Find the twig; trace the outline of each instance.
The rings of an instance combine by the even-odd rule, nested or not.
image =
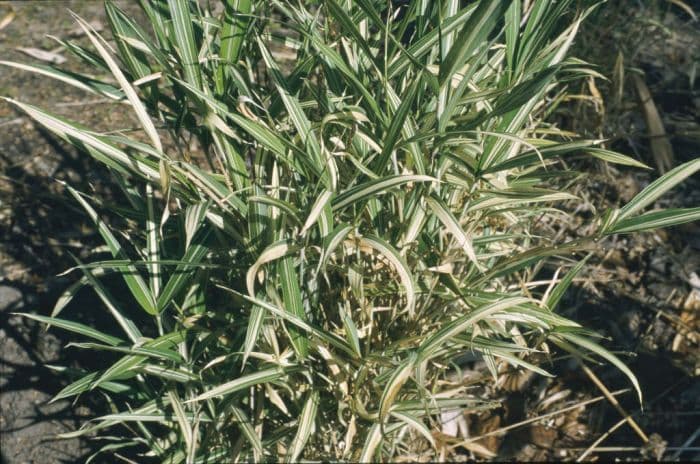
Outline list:
[[[0,127],[8,125],[20,124],[21,123],[24,121],[24,118],[20,117],[18,118],[11,119],[4,121],[0,122]]]
[[[500,434],[505,432],[537,421],[549,417],[557,415],[604,400],[606,397],[602,395],[559,410],[548,413],[510,425],[501,428],[478,436],[461,441],[451,446],[450,449],[477,441],[486,437]],[[627,388],[610,393],[613,397],[631,391]]]
[[[581,461],[591,452],[604,452],[627,451],[638,451],[639,447],[632,447],[623,449],[618,447],[597,447],[600,443],[608,437],[618,428],[627,421],[627,416],[614,425],[589,447],[585,449],[581,448],[568,448],[567,451],[585,451],[577,460],[577,463]],[[671,385],[649,402],[649,408],[662,398],[666,397],[667,394],[684,381],[682,380]],[[684,451],[693,451],[693,448],[687,447],[690,443],[686,442]],[[678,449],[673,447],[667,447],[666,451],[672,451]],[[635,415],[639,413],[639,410],[632,414]],[[684,413],[675,413],[679,415]]]
[[[612,446],[607,447],[600,447],[595,449],[595,452],[637,452],[641,449],[638,447],[630,447],[632,446],[624,447],[622,446],[618,447]],[[669,447],[665,449],[668,451],[680,450],[687,451],[700,451],[700,447],[688,447],[684,448],[680,447]],[[564,451],[575,452],[582,451],[584,448],[558,448],[559,451]]]
[[[624,419],[638,435],[644,443],[649,443],[649,438],[629,414],[622,408],[620,404],[598,377],[593,372],[581,359],[578,360],[584,371],[593,382],[602,392],[608,400]]]
[[[112,103],[116,102],[112,99],[103,98],[105,99],[84,100],[72,102],[68,102],[60,103],[55,104],[56,107],[70,107],[81,106],[94,105],[106,103]]]
[[[589,454],[595,451],[599,451],[603,448],[596,448],[601,443],[608,437],[616,430],[624,424],[627,420],[629,416],[627,416],[614,425],[607,431],[603,434],[588,447],[576,460],[576,462],[580,462],[584,460]],[[640,448],[634,448],[638,450]]]
[[[690,446],[700,435],[700,428],[698,428],[684,443],[670,458],[672,460],[678,459],[684,451],[696,451],[700,448],[691,448]]]

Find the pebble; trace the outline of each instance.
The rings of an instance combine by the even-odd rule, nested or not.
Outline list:
[[[22,302],[23,296],[21,292],[15,288],[10,286],[4,285],[0,285],[0,312],[7,310],[11,310],[13,311],[18,309],[22,306]]]

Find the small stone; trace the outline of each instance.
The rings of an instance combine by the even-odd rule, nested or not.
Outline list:
[[[22,299],[22,293],[14,287],[2,285],[0,288],[0,311],[11,310],[15,310],[20,308]]]
[[[655,460],[660,461],[665,452],[666,448],[668,444],[659,434],[655,433],[649,436],[649,441],[642,449],[642,456],[648,459],[650,458]]]

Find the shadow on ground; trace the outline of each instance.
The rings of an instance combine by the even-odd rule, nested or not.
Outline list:
[[[46,368],[46,364],[76,368],[89,367],[98,360],[75,349],[63,349],[68,340],[60,330],[45,331],[39,324],[15,314],[20,311],[48,315],[59,296],[77,276],[57,277],[57,273],[73,264],[70,253],[80,256],[96,240],[82,213],[70,203],[54,180],[44,175],[33,175],[28,164],[11,163],[26,154],[31,154],[44,147],[51,151],[53,159],[58,161],[53,167],[56,178],[65,178],[67,172],[81,180],[77,184],[78,188],[89,189],[89,177],[100,175],[100,169],[78,154],[64,149],[61,144],[39,129],[27,125],[27,133],[20,135],[26,141],[12,146],[22,148],[15,152],[3,152],[3,191],[5,215],[0,224],[0,347],[0,434],[2,442],[3,463],[77,462],[90,450],[90,446],[78,440],[55,440],[56,434],[74,430],[88,417],[100,410],[99,405],[81,400],[75,404],[68,401],[48,402],[66,383],[66,377]],[[69,317],[98,327],[107,325],[96,297],[87,291],[80,291],[74,302],[65,310]]]
[[[96,445],[92,442],[74,439],[57,441],[56,434],[74,430],[88,418],[100,412],[103,407],[92,398],[49,403],[50,399],[67,384],[68,378],[42,366],[47,364],[75,368],[91,368],[97,361],[94,356],[75,349],[64,349],[70,338],[60,330],[45,331],[38,324],[12,313],[29,312],[47,315],[64,289],[78,278],[75,273],[63,278],[56,275],[75,264],[70,255],[85,257],[85,251],[99,242],[94,231],[77,205],[73,203],[57,180],[65,181],[85,192],[109,192],[110,179],[105,169],[61,142],[3,101],[0,105],[0,446],[2,464],[28,463],[82,462]],[[50,51],[57,46],[46,34],[80,41],[85,39],[75,35],[75,24],[68,10],[74,11],[97,26],[106,20],[101,2],[73,1],[50,2],[3,2],[0,17],[12,9],[15,13],[13,21],[0,30],[0,55],[5,60],[33,63],[33,59],[17,51],[16,47],[33,47]],[[0,95],[46,108],[63,116],[92,125],[100,130],[131,127],[130,115],[97,98],[47,78],[0,66]],[[66,310],[67,317],[98,327],[107,325],[97,299],[91,292],[83,290]],[[117,2],[128,10],[138,9],[136,2]],[[63,64],[73,71],[80,71],[75,59]]]

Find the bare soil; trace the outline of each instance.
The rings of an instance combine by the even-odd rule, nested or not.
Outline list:
[[[82,250],[96,243],[94,233],[82,214],[67,198],[57,179],[88,189],[109,190],[109,178],[105,171],[86,155],[78,153],[36,125],[3,101],[0,105],[0,448],[3,464],[82,462],[93,444],[77,440],[56,440],[56,434],[73,430],[85,419],[94,415],[100,406],[83,401],[73,404],[67,401],[47,403],[66,383],[67,379],[42,366],[49,364],[73,367],[88,366],[94,361],[73,350],[63,348],[68,341],[60,331],[46,332],[34,323],[13,315],[14,311],[47,314],[72,278],[62,278],[55,275],[74,264],[69,253],[80,256]],[[48,34],[64,39],[81,40],[70,10],[98,26],[106,22],[101,2],[70,1],[28,2],[0,2],[0,19],[14,10],[14,20],[0,31],[0,59],[21,62],[40,62],[18,51],[17,47],[30,47],[49,51],[59,46]],[[133,126],[128,112],[62,83],[0,65],[0,95],[45,107],[61,115],[106,130]],[[95,322],[97,302],[88,295],[82,295],[69,310],[83,320]],[[76,67],[77,60],[70,60],[62,65],[76,71],[91,71]],[[138,13],[136,2],[121,2],[121,7]]]

